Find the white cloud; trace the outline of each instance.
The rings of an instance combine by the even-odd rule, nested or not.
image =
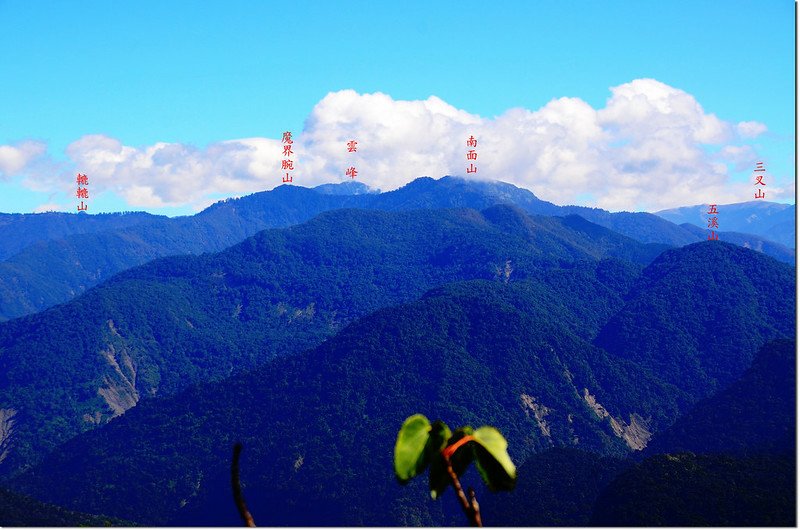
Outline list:
[[[29,165],[35,160],[40,157],[46,152],[47,146],[43,142],[31,141],[20,142],[15,145],[0,145],[0,178],[8,178],[19,172]]]
[[[731,135],[731,126],[711,114],[706,114],[698,102],[688,93],[652,79],[638,79],[631,82],[612,88],[612,97],[608,100],[605,108],[599,111],[599,117],[604,126],[628,136],[636,137],[657,135],[663,137],[676,135],[701,143],[720,143],[726,141]]]
[[[82,137],[67,148],[67,153],[74,162],[77,169],[90,176],[90,188],[97,192],[111,190],[123,197],[132,206],[143,207],[177,206],[187,204],[207,203],[206,197],[210,194],[241,194],[274,187],[281,154],[279,140],[249,139],[214,143],[202,149],[189,145],[174,143],[159,143],[140,149],[122,145],[118,140],[99,135]]]
[[[295,184],[309,186],[345,179],[346,167],[357,167],[359,180],[382,190],[394,189],[422,175],[437,177],[448,174],[503,180],[533,190],[539,197],[560,204],[579,203],[582,198],[594,197],[594,205],[610,209],[659,209],[706,201],[720,203],[747,200],[746,185],[730,183],[728,163],[740,168],[750,164],[756,152],[740,140],[763,133],[766,128],[758,122],[729,123],[707,113],[691,94],[652,79],[639,79],[611,88],[611,96],[600,110],[577,98],[556,98],[537,110],[516,108],[489,119],[456,108],[434,96],[418,101],[398,101],[383,93],[359,94],[351,90],[329,93],[311,110],[303,130],[294,134]],[[72,176],[77,170],[90,176],[90,193],[111,190],[124,198],[133,208],[188,205],[198,208],[209,203],[211,196],[247,194],[281,185],[282,144],[280,139],[248,138],[215,143],[202,148],[185,144],[161,143],[135,148],[103,135],[89,135],[74,141],[65,151],[71,162],[67,167],[28,163],[41,157],[42,145],[0,147],[0,169],[6,174],[26,171],[26,185],[35,189],[72,187]],[[478,173],[467,175],[466,140],[472,134],[478,139]],[[347,153],[346,141],[358,140],[358,152]]]
[[[768,193],[772,196],[768,196],[767,200],[788,201],[794,203],[796,195],[796,180],[788,180],[783,185],[773,186]]]
[[[749,169],[754,169],[758,156],[755,150],[752,146],[744,144],[745,145],[728,145],[722,148],[717,154],[719,159],[725,162],[734,164],[735,170],[741,172],[745,171]]]
[[[397,101],[382,93],[360,95],[351,90],[329,94],[315,106],[306,122],[296,150],[298,154],[297,175],[301,181],[313,184],[345,179],[345,169],[352,166],[357,168],[360,179],[373,187],[384,189],[396,188],[421,175],[436,176],[458,172],[455,160],[466,156],[465,143],[470,131],[483,122],[481,118],[455,108],[434,96],[422,101]],[[348,153],[346,145],[349,140],[357,140],[357,153]]]
[[[737,132],[744,138],[754,138],[762,134],[767,131],[767,127],[762,123],[754,121],[739,122],[736,126]]]

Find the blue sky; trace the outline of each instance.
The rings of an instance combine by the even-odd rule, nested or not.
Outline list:
[[[279,139],[283,130],[301,132],[313,109],[330,93],[352,89],[358,95],[381,93],[397,101],[423,101],[434,95],[453,108],[490,120],[516,107],[536,111],[557,98],[578,98],[595,109],[602,109],[612,95],[610,89],[640,79],[652,79],[691,95],[706,113],[733,124],[752,121],[766,125],[766,133],[738,140],[737,146],[749,145],[778,179],[794,182],[794,3],[788,0],[730,1],[583,1],[469,2],[169,2],[0,2],[0,145],[17,146],[32,141],[46,148],[45,159],[19,167],[9,162],[0,182],[0,212],[30,211],[44,204],[56,204],[74,212],[74,202],[57,183],[83,169],[64,151],[85,135],[103,135],[139,151],[164,142],[202,151],[211,144],[245,138]],[[90,202],[94,212],[137,209],[170,214],[192,213],[202,201],[175,198],[137,202],[112,179],[134,179],[132,172],[111,171],[97,179],[97,193]],[[247,177],[248,184],[204,187],[205,200],[268,188],[256,177]],[[751,174],[729,164],[728,183],[745,182]],[[559,201],[552,184],[543,192],[556,202],[570,202],[577,192]],[[714,141],[699,147],[710,152],[720,149],[725,141]],[[168,178],[192,178],[186,172]],[[685,204],[704,202],[687,197]],[[56,176],[36,176],[45,170]]]

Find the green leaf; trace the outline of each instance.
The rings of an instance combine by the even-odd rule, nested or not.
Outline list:
[[[397,479],[404,484],[424,470],[428,463],[426,448],[430,438],[431,424],[425,416],[420,414],[415,414],[405,420],[398,434],[394,454],[394,466]]]
[[[442,493],[450,483],[450,478],[446,469],[445,463],[441,454],[431,460],[431,466],[429,472],[429,487],[431,492],[431,496],[434,500],[441,496]]]
[[[484,426],[474,431],[476,465],[484,481],[492,491],[513,489],[516,481],[516,469],[507,452],[507,441],[495,427]]]
[[[440,420],[436,420],[430,428],[429,437],[425,450],[426,454],[426,459],[428,463],[432,462],[433,458],[441,452],[448,443],[448,442],[452,436],[452,434],[448,426]]]

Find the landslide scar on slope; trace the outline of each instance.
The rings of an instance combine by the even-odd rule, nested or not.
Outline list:
[[[607,419],[615,435],[625,441],[631,450],[638,451],[644,449],[652,436],[652,433],[648,430],[647,421],[639,415],[635,413],[629,414],[629,423],[626,424],[621,418],[615,418],[596,400],[595,396],[591,395],[588,388],[584,388],[584,399],[587,405],[601,420]]]
[[[523,408],[528,418],[533,413],[534,418],[543,436],[545,437],[552,443],[550,427],[545,417],[550,413],[551,409],[536,401],[536,397],[523,393],[520,396]]]
[[[9,454],[12,444],[11,444],[17,410],[10,408],[6,409],[0,409],[0,464],[6,459]]]
[[[109,343],[107,349],[100,352],[114,372],[103,376],[103,387],[98,389],[98,393],[105,401],[113,413],[112,418],[120,415],[137,404],[139,399],[139,394],[136,388],[136,380],[137,372],[136,367],[126,347],[122,346],[118,353],[113,344]],[[112,335],[121,339],[121,337],[114,326],[113,320],[109,320],[108,325]]]

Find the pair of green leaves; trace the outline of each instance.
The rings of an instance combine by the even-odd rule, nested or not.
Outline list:
[[[461,476],[473,460],[485,483],[492,491],[513,489],[516,479],[516,469],[507,452],[507,441],[495,427],[485,426],[474,431],[470,426],[463,427],[452,433],[447,425],[437,419],[432,425],[424,415],[416,414],[406,419],[399,432],[395,447],[394,460],[395,473],[400,483],[404,484],[422,472],[430,465],[429,482],[432,498],[438,498],[451,481],[446,465],[448,459],[456,476]]]

